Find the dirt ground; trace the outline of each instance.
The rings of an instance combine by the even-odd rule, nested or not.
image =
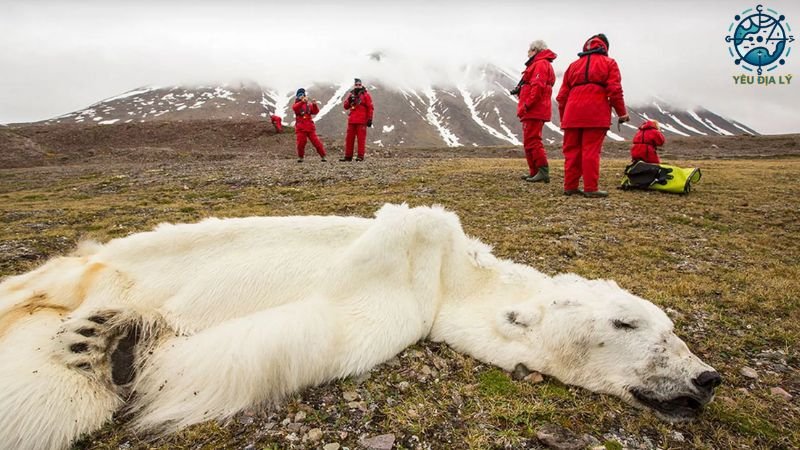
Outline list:
[[[543,448],[537,434],[544,426],[567,430],[605,448],[800,448],[800,248],[800,186],[800,138],[796,136],[713,138],[671,141],[661,156],[683,167],[700,167],[704,176],[689,196],[615,190],[627,157],[627,145],[607,144],[602,165],[601,186],[612,192],[606,200],[562,196],[563,162],[557,149],[550,149],[553,182],[544,185],[521,182],[526,167],[519,148],[445,149],[370,149],[364,163],[339,163],[340,144],[327,142],[333,155],[323,164],[309,147],[305,163],[294,162],[292,132],[275,136],[265,124],[223,122],[162,125],[0,129],[0,277],[28,271],[52,256],[69,252],[82,239],[106,240],[149,229],[161,222],[193,222],[209,216],[324,214],[369,216],[385,202],[407,202],[412,205],[440,204],[458,213],[467,232],[494,246],[496,255],[533,266],[546,273],[574,272],[590,278],[608,278],[663,307],[676,323],[676,330],[693,351],[720,371],[724,380],[717,397],[698,422],[667,424],[614,398],[566,386],[547,376],[542,383],[512,380],[508,374],[440,345],[422,342],[364,376],[330,383],[298,394],[276,410],[252,408],[224,423],[208,422],[165,436],[136,435],[127,427],[124,415],[76,445],[81,449],[319,448],[332,443],[354,450],[367,438],[391,434],[396,449]]]
[[[169,161],[174,159],[217,161],[247,157],[295,159],[293,129],[287,127],[282,134],[276,134],[270,123],[260,121],[193,121],[189,122],[154,122],[106,125],[34,125],[0,129],[0,169],[52,165],[96,163]],[[746,136],[727,137],[670,138],[661,153],[663,159],[713,159],[782,157],[796,154],[800,141],[800,135],[772,136]],[[513,158],[523,155],[520,147],[504,147],[450,148],[372,148],[369,156],[384,158],[411,157],[457,158],[470,157]],[[629,154],[629,143],[608,141],[604,147],[604,156],[608,158],[626,158]],[[334,155],[342,154],[342,141],[324,136],[320,136],[328,149]],[[559,145],[547,145],[549,155],[561,155]],[[370,130],[369,136],[378,136],[378,130]],[[307,151],[313,152],[309,144]]]

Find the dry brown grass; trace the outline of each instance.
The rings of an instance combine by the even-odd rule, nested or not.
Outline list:
[[[314,447],[292,439],[280,423],[269,429],[268,425],[300,410],[308,411],[304,426],[323,429],[324,440],[354,447],[360,434],[396,433],[399,448],[518,448],[536,446],[535,431],[543,423],[554,423],[610,442],[622,436],[646,437],[654,446],[674,448],[797,448],[800,444],[800,352],[800,205],[800,159],[678,162],[681,166],[701,165],[704,177],[690,196],[613,190],[625,161],[604,160],[601,184],[612,188],[609,199],[568,198],[561,195],[561,161],[553,161],[554,183],[536,186],[519,180],[525,163],[514,159],[369,160],[360,168],[343,164],[322,168],[309,162],[300,168],[287,161],[252,165],[229,161],[215,165],[196,163],[160,165],[21,169],[0,171],[0,276],[30,270],[45,258],[69,250],[80,238],[108,239],[147,229],[162,221],[194,221],[207,216],[315,214],[371,215],[383,202],[407,202],[412,205],[442,204],[460,215],[466,231],[495,246],[495,253],[552,274],[568,271],[591,277],[612,278],[624,287],[668,309],[679,333],[694,351],[722,373],[725,381],[709,410],[696,423],[671,425],[631,408],[616,399],[565,386],[552,379],[537,385],[510,381],[505,374],[442,346],[423,343],[403,353],[397,363],[376,368],[368,379],[347,380],[307,391],[293,398],[282,410],[227,424],[206,423],[151,442],[130,434],[123,424],[112,424],[79,444],[80,448],[231,448],[254,444],[256,448]],[[366,408],[350,408],[340,393],[355,390]],[[768,389],[777,385],[795,395],[790,403],[773,396]],[[742,366],[757,368],[761,378],[753,383],[738,373]],[[404,392],[397,387],[403,380],[411,386]]]

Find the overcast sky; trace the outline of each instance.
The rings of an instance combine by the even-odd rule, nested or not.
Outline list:
[[[787,86],[735,86],[732,76],[745,73],[733,63],[724,40],[734,16],[757,3],[745,1],[560,1],[413,1],[393,2],[350,0],[324,2],[317,0],[283,1],[176,1],[0,0],[0,123],[41,120],[82,108],[99,100],[145,85],[167,85],[251,80],[286,91],[316,81],[351,81],[354,74],[412,87],[457,80],[459,66],[491,62],[516,72],[522,70],[529,41],[543,38],[559,56],[555,63],[556,72],[564,71],[588,36],[603,31],[611,41],[610,55],[620,63],[627,102],[636,104],[655,95],[682,107],[700,105],[766,133],[800,132],[800,75]],[[777,0],[763,4],[785,15],[797,38],[800,31],[800,0]],[[800,74],[800,42],[796,42],[785,66],[770,74]],[[386,55],[380,65],[369,61],[366,55],[377,50]]]

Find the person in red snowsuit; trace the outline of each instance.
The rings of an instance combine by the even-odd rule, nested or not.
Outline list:
[[[648,120],[639,127],[638,131],[633,140],[633,144],[631,150],[631,157],[632,161],[643,161],[647,163],[660,164],[660,159],[657,153],[657,147],[661,146],[665,144],[665,138],[660,130],[660,126],[658,122],[654,120]]]
[[[271,122],[274,127],[276,131],[276,133],[281,133],[282,131],[282,121],[280,117],[276,115],[272,114],[270,117]]]
[[[599,33],[586,41],[578,59],[570,65],[564,75],[562,85],[556,99],[558,104],[561,126],[564,131],[563,148],[565,158],[564,195],[582,194],[588,197],[605,197],[609,193],[598,190],[600,157],[603,141],[611,123],[611,109],[614,109],[621,123],[629,121],[624,101],[620,72],[616,61],[608,56],[609,43],[605,35]],[[583,193],[578,189],[581,176],[583,180]]]
[[[365,156],[366,146],[366,127],[372,127],[374,109],[372,100],[370,95],[364,87],[360,79],[355,78],[354,87],[345,99],[343,106],[348,112],[348,123],[345,142],[345,155],[339,161],[352,161],[354,149],[354,142],[357,137],[358,143],[358,150],[356,161],[363,161]]]
[[[295,103],[292,108],[296,116],[296,122],[295,126],[298,161],[298,163],[303,162],[306,143],[309,139],[320,156],[322,161],[326,162],[326,153],[323,145],[316,133],[315,125],[312,116],[319,113],[319,107],[316,100],[309,100],[304,89],[301,88],[297,90]]]
[[[556,54],[549,50],[545,42],[538,40],[531,43],[528,52],[528,59],[520,83],[519,98],[517,110],[517,114],[522,124],[523,132],[523,144],[529,169],[529,175],[523,177],[524,181],[550,183],[549,168],[546,152],[542,140],[542,130],[545,122],[551,121],[552,107],[552,89],[556,79],[552,65],[552,61],[556,58]]]

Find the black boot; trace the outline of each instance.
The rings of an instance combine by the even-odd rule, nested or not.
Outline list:
[[[339,159],[339,161],[344,162],[348,162],[352,161],[352,157],[343,157]]]
[[[539,182],[550,183],[549,170],[549,166],[545,166],[539,168],[537,173],[532,177],[526,179],[526,181],[533,182]]]

